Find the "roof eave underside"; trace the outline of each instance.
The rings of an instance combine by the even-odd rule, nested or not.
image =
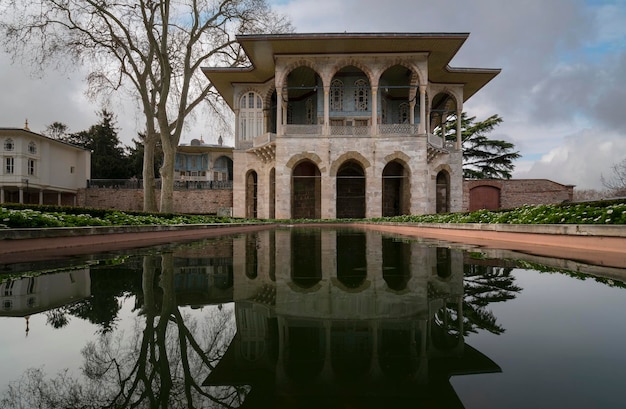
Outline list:
[[[500,69],[451,68],[448,64],[468,37],[468,33],[445,33],[441,34],[423,33],[408,33],[338,34],[324,34],[251,35],[238,36],[237,39],[250,59],[252,66],[244,68],[203,68],[204,73],[230,106],[233,107],[233,83],[265,83],[273,78],[275,71],[274,55],[303,55],[352,54],[421,53],[426,52],[429,56],[429,80],[434,83],[464,84],[464,100],[467,100],[499,73]]]

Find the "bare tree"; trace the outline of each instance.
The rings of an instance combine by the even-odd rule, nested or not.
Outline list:
[[[162,180],[160,211],[170,213],[173,209],[173,180],[176,149],[187,119],[191,118],[196,107],[205,102],[208,109],[220,120],[222,109],[219,97],[208,81],[200,72],[201,65],[242,66],[246,64],[246,59],[235,38],[236,34],[293,31],[290,23],[272,11],[265,0],[121,0],[112,2],[99,0],[4,0],[0,8],[1,42],[14,59],[28,63],[32,67],[46,67],[53,63],[58,67],[80,66],[87,70],[88,94],[94,98],[108,98],[113,91],[124,90],[136,100],[141,114],[145,118],[144,183],[144,210],[156,210],[154,187],[154,156],[156,143],[160,139],[163,151],[163,163],[160,170]]]
[[[620,163],[613,164],[611,168],[613,172],[608,178],[605,178],[603,174],[601,177],[601,180],[604,187],[614,196],[626,196],[626,159],[623,159]]]

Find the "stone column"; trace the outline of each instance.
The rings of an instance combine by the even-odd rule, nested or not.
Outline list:
[[[462,115],[462,110],[458,108],[457,113],[457,119],[456,140],[456,150],[461,150],[462,148],[462,125],[461,121]]]
[[[283,120],[283,104],[282,89],[278,87],[277,88],[277,105],[276,122],[277,120],[276,128],[277,136],[282,136],[283,134],[282,124]]]
[[[239,141],[241,140],[240,129],[240,114],[239,103],[237,100],[236,104],[237,108],[234,109],[235,119],[235,148],[239,148]]]
[[[423,134],[427,133],[426,124],[426,85],[419,85],[420,103],[420,119],[418,133]]]
[[[415,105],[415,101],[414,99],[410,101],[409,102],[409,115],[410,113],[409,120],[409,121],[412,126],[415,122],[415,116],[414,109]]]
[[[24,204],[24,191],[22,187],[20,187],[19,190],[19,198],[18,202],[21,204]]]
[[[4,203],[5,201],[5,195],[4,190],[1,186],[0,189],[0,203]]]
[[[57,204],[60,206],[62,203],[62,194],[63,193],[59,192],[57,194]]]
[[[39,205],[43,205],[43,200],[44,192],[42,188],[39,192]]]
[[[330,86],[328,85],[324,85],[324,93],[323,91],[324,97],[324,102],[323,100],[324,108],[324,115],[323,134],[326,135],[330,135],[330,126],[329,128],[330,122],[329,116],[330,108]]]
[[[372,107],[371,126],[370,130],[371,132],[371,136],[374,136],[378,134],[377,117],[378,119],[377,110],[378,94],[377,90],[378,90],[377,84],[376,86],[372,86],[371,92],[372,98]]]

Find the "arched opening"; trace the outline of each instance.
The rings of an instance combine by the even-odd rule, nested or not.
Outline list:
[[[436,312],[432,320],[431,335],[432,344],[438,349],[444,351],[450,351],[458,346],[462,336],[460,329],[462,328],[462,316],[459,310],[459,306],[457,302],[451,302],[451,300],[446,300],[445,305]]]
[[[326,333],[324,328],[314,324],[290,323],[285,329],[285,371],[290,378],[298,382],[314,381],[318,377],[324,366],[326,349]]]
[[[356,321],[333,321],[331,329],[331,362],[334,373],[340,379],[354,381],[368,374],[370,370],[373,351],[373,335],[369,326],[366,321],[354,320]]]
[[[323,98],[318,97],[323,94],[323,84],[321,79],[317,73],[312,69],[306,66],[302,66],[291,71],[287,77],[286,97],[287,101],[287,112],[286,123],[289,125],[314,125],[319,124],[318,113],[323,113]],[[294,130],[299,128],[302,133],[306,127],[293,127],[292,131],[286,133],[299,133]]]
[[[257,233],[252,234],[247,234],[245,240],[245,274],[249,279],[253,279],[257,278],[258,274],[259,261],[258,259],[259,237]]]
[[[274,220],[275,216],[275,203],[276,199],[275,188],[275,183],[276,175],[275,168],[272,168],[270,172],[270,177],[269,186],[270,190],[269,205],[269,218]]]
[[[470,190],[469,211],[474,211],[482,209],[495,210],[500,208],[500,189],[493,186],[476,186]]]
[[[445,171],[441,171],[437,174],[436,181],[436,213],[446,213],[450,212],[450,203],[449,193],[450,189],[449,182],[449,174]]]
[[[346,66],[337,72],[332,79],[330,89],[330,107],[329,114],[330,118],[331,134],[336,135],[366,135],[369,131],[369,127],[371,118],[372,104],[371,86],[367,75],[359,68],[352,66]]]
[[[379,363],[382,370],[386,375],[399,381],[411,379],[417,369],[417,354],[415,350],[415,333],[411,331],[411,327],[410,323],[402,323],[390,324],[383,324],[378,333],[378,349]]]
[[[260,96],[256,93],[251,91],[242,95],[239,101],[239,112],[238,116],[239,124],[237,139],[237,146],[242,147],[251,146],[254,138],[261,135],[265,132],[263,128],[264,122],[263,102]]]
[[[322,280],[321,230],[308,230],[306,231],[292,231],[291,238],[291,279],[294,284],[301,288],[307,289],[313,287]]]
[[[249,171],[246,177],[246,218],[257,218],[257,205],[258,177],[256,171]]]
[[[406,289],[407,284],[411,277],[410,263],[411,255],[411,244],[407,242],[402,241],[389,237],[382,237],[382,244],[383,270],[383,278],[389,288],[396,291],[401,291]]]
[[[432,103],[430,107],[430,133],[442,137],[444,141],[449,140],[456,140],[456,127],[452,126],[457,114],[457,104],[455,98],[447,93],[439,93],[432,98]]]
[[[221,156],[215,160],[213,171],[213,181],[228,181],[232,182],[233,178],[233,163],[232,159],[226,156]]]
[[[349,160],[342,164],[337,173],[336,180],[336,218],[364,218],[366,209],[365,200],[366,182],[364,170],[360,164],[354,160]]]
[[[292,173],[292,218],[297,219],[307,218],[314,219],[319,219],[321,216],[321,174],[317,166],[309,160],[305,160],[296,165]]]
[[[381,118],[380,122],[383,126],[380,127],[381,133],[388,129],[392,132],[393,128],[384,126],[394,124],[396,125],[403,124],[419,123],[419,100],[416,85],[411,85],[413,74],[412,70],[402,65],[394,65],[386,70],[380,78],[379,85],[380,107]],[[411,115],[410,108],[411,101],[415,101],[413,116]]]
[[[365,281],[367,277],[366,240],[365,233],[361,232],[352,233],[344,232],[338,232],[336,238],[336,249],[337,279],[347,288],[359,288]]]
[[[382,199],[382,213],[383,217],[388,217],[401,215],[410,213],[410,203],[409,194],[410,190],[408,173],[403,165],[397,161],[392,161],[386,165],[383,170],[382,183],[383,192]]]
[[[451,249],[443,247],[436,247],[437,276],[445,280],[449,279],[452,274],[452,268]]]

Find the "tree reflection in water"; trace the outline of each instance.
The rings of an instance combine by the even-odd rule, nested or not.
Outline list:
[[[91,274],[91,297],[48,311],[49,324],[62,328],[71,314],[99,325],[98,338],[82,348],[84,378],[76,379],[67,370],[49,379],[41,369],[30,369],[11,386],[0,402],[2,407],[77,408],[150,408],[237,407],[262,403],[263,407],[309,396],[309,402],[320,402],[309,393],[367,393],[362,408],[385,402],[395,393],[408,402],[438,400],[454,406],[460,404],[449,382],[450,373],[498,372],[500,367],[464,342],[464,336],[482,329],[499,335],[505,330],[486,307],[491,303],[513,299],[520,290],[508,268],[463,263],[462,251],[352,231],[327,230],[266,231],[241,236],[181,246],[154,256],[131,257],[120,266],[100,268],[105,274]],[[132,331],[126,332],[116,326],[121,297],[133,297],[138,313]],[[196,305],[206,304],[201,320],[181,308],[188,298]],[[212,260],[207,254],[225,243],[229,250]],[[203,303],[198,294],[211,292],[218,295]],[[383,400],[376,394],[382,391],[387,395]]]
[[[41,369],[29,369],[18,382],[11,384],[8,391],[0,402],[3,408],[19,407],[56,408],[123,408],[138,407],[153,408],[236,407],[240,405],[246,393],[246,387],[222,387],[212,388],[202,387],[199,383],[207,376],[224,354],[235,333],[235,328],[232,309],[212,307],[200,322],[183,314],[177,305],[174,287],[174,258],[172,253],[165,253],[160,256],[143,256],[142,289],[143,305],[131,335],[118,331],[106,331],[101,333],[97,341],[88,343],[82,350],[84,379],[74,379],[66,370],[48,380]]]

